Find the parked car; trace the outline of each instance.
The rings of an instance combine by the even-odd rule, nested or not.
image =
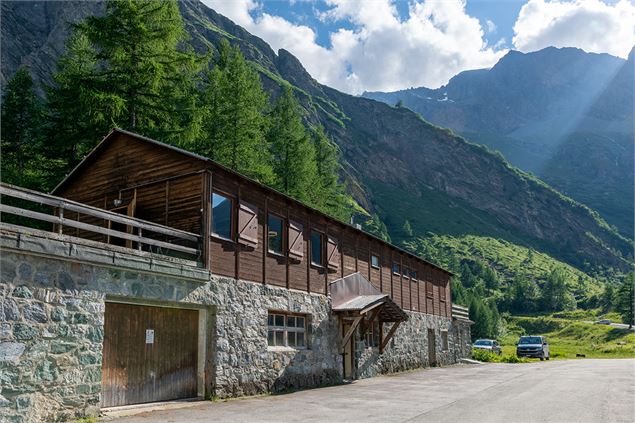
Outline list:
[[[550,355],[549,346],[545,337],[541,336],[521,336],[518,343],[516,345],[516,353],[518,357],[529,357],[540,358],[541,361],[545,359],[549,361]]]
[[[611,325],[612,321],[608,319],[601,319],[603,320],[599,320],[595,322],[594,323],[594,324]]]
[[[496,340],[486,339],[478,339],[473,345],[473,349],[479,349],[489,351],[495,354],[501,355],[502,350],[499,344]]]

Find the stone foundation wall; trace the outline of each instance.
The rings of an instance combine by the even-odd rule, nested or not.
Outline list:
[[[214,276],[196,269],[183,270],[189,277],[110,267],[3,248],[1,256],[0,312],[0,421],[21,422],[64,421],[98,413],[100,403],[103,326],[106,301],[121,300],[149,305],[187,304],[207,311],[204,391],[206,396],[229,397],[340,383],[343,379],[340,349],[340,321],[332,314],[330,299],[324,296]],[[375,349],[367,348],[356,334],[358,378],[427,366],[427,327],[437,330],[437,360],[443,364],[453,363],[464,354],[469,342],[469,325],[458,326],[449,319],[409,312],[410,319],[400,327],[382,355]],[[267,346],[267,314],[269,309],[310,314],[307,340],[310,348],[304,350]],[[73,251],[81,256],[82,246],[62,247],[49,240],[39,242],[43,250]],[[448,351],[441,350],[440,329],[448,329],[450,347]],[[117,257],[133,264],[133,257]]]

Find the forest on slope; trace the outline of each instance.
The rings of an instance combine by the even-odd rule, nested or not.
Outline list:
[[[153,2],[112,2],[105,16],[104,3],[38,3],[48,32],[29,31],[42,36],[38,43],[21,34],[28,28],[38,28],[38,13],[25,14],[23,4],[3,3],[2,37],[5,87],[3,94],[3,151],[14,155],[3,157],[3,179],[46,190],[113,126],[119,126],[205,154],[346,221],[352,214],[366,229],[433,259],[435,254],[419,245],[438,234],[470,242],[489,236],[514,247],[546,252],[545,273],[555,297],[567,297],[563,307],[584,307],[608,279],[617,285],[632,261],[632,243],[615,232],[593,211],[562,195],[539,180],[510,166],[503,158],[427,122],[411,111],[344,94],[313,81],[296,58],[282,50],[275,54],[268,45],[197,1],[166,2],[163,9],[152,9]],[[151,27],[159,12],[173,23],[157,36],[150,30],[146,35],[149,54],[142,58],[126,56],[126,33],[115,32],[122,20]],[[454,282],[458,301],[464,281],[475,309],[504,307],[497,297],[479,291],[467,272],[461,272]],[[23,125],[7,111],[11,92],[26,92],[33,77],[32,95],[13,97],[36,116],[31,125]],[[585,295],[576,292],[576,283],[567,282],[573,274],[586,283]],[[486,268],[509,267],[502,255],[498,261],[485,262]],[[556,269],[563,266],[583,269],[585,274],[563,273]],[[307,196],[316,180],[321,188],[320,195]],[[458,266],[471,266],[472,254],[461,258]],[[69,38],[68,20],[81,23]],[[286,161],[284,151],[307,159]],[[245,162],[236,160],[238,151],[248,151]],[[533,281],[537,289],[545,292],[545,282]],[[508,284],[503,282],[498,288],[503,296]],[[17,72],[21,65],[29,65],[29,71]],[[14,135],[4,126],[13,122]],[[8,53],[4,42],[13,43]],[[30,51],[34,44],[44,47]],[[139,95],[130,98],[130,89]]]

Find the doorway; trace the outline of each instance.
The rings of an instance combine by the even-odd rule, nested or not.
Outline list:
[[[355,362],[354,357],[354,350],[353,348],[355,335],[353,334],[348,341],[344,346],[343,351],[343,368],[344,379],[352,380],[354,376],[354,366]],[[344,322],[342,325],[342,338],[348,332],[351,327],[351,322]]]
[[[102,372],[102,406],[107,407],[196,397],[198,392],[199,310],[106,302],[105,312]]]

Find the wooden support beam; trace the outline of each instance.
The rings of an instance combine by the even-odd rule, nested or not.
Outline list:
[[[394,334],[401,323],[401,321],[396,321],[393,325],[388,333],[385,338],[381,340],[380,349],[380,354],[384,352],[383,351],[387,344],[390,340]]]
[[[351,326],[343,338],[341,347],[342,349],[342,353],[344,353],[344,349],[346,344],[347,344],[357,327],[364,316],[362,315],[357,317],[356,317]]]

